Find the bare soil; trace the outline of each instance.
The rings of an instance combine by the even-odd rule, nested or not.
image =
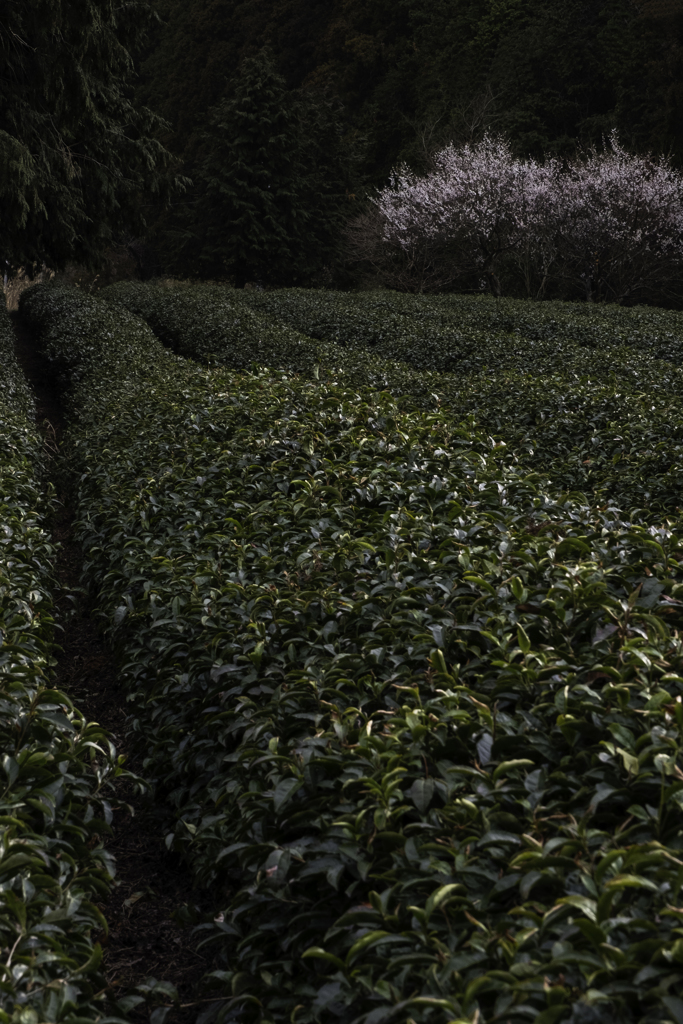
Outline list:
[[[106,977],[117,998],[151,977],[175,984],[182,1004],[166,1017],[167,1024],[188,1024],[196,1018],[202,1002],[196,991],[201,976],[215,965],[196,949],[190,929],[181,927],[172,916],[185,903],[209,910],[208,893],[193,890],[188,870],[165,846],[165,809],[136,794],[130,783],[123,783],[120,792],[121,803],[132,805],[133,815],[122,809],[115,813],[112,836],[106,839],[106,846],[116,857],[116,884],[109,899],[100,905],[109,925],[109,934],[97,936],[104,948]],[[72,535],[73,500],[56,473],[65,423],[57,383],[19,312],[11,313],[15,329],[17,356],[36,396],[37,424],[42,432],[58,500],[57,510],[52,523],[53,538],[59,545],[55,568],[59,589],[55,595],[56,617],[64,632],[59,634],[55,685],[64,690],[90,721],[98,722],[107,730],[118,751],[128,757],[126,766],[137,773],[140,767],[127,735],[127,705],[114,670],[111,652],[102,636],[91,601],[80,585],[82,554]],[[148,1021],[150,1009],[141,1007],[130,1014],[131,1021]]]

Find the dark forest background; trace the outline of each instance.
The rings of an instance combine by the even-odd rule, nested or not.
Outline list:
[[[683,165],[683,0],[156,0],[120,5],[111,0],[8,0],[0,15],[0,184],[7,221],[0,248],[6,268],[62,267],[68,258],[91,268],[105,254],[122,253],[142,278],[161,274],[267,285],[354,285],[361,279],[344,243],[349,223],[367,208],[369,197],[402,162],[418,172],[427,171],[433,153],[448,143],[476,143],[487,132],[505,136],[517,157],[572,156],[589,146],[600,146],[613,130],[629,152],[667,156],[678,169]]]
[[[322,99],[325,95],[343,104],[343,123],[350,140],[364,142],[362,170],[368,181],[381,184],[396,161],[421,162],[423,147],[455,138],[468,140],[487,126],[507,133],[521,155],[573,150],[578,140],[596,141],[614,126],[628,147],[673,153],[679,163],[683,157],[683,86],[682,63],[683,2],[677,0],[385,0],[154,0],[153,6],[163,20],[138,56],[139,98],[169,121],[165,143],[192,166],[210,108],[236,93],[240,62],[268,45],[288,90],[302,89]]]
[[[573,154],[579,146],[598,144],[615,127],[623,144],[633,151],[669,155],[679,168],[683,160],[683,2],[678,0],[229,0],[153,0],[160,20],[134,58],[139,76],[135,100],[163,116],[169,127],[158,136],[194,184],[165,211],[150,209],[149,251],[167,272],[214,277],[233,275],[238,284],[250,277],[283,284],[339,282],[347,274],[339,250],[340,228],[361,206],[369,190],[385,183],[392,168],[403,160],[416,170],[425,169],[432,151],[447,143],[476,141],[486,130],[505,134],[518,155]],[[300,211],[288,224],[263,206],[264,178],[258,180],[259,167],[274,195],[273,208]]]

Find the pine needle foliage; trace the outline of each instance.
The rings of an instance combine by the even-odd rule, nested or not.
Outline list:
[[[172,269],[206,278],[233,278],[239,288],[250,280],[276,284],[304,284],[316,280],[335,259],[343,223],[348,213],[348,189],[354,157],[345,148],[338,104],[317,93],[288,90],[267,49],[241,63],[231,97],[223,99],[209,111],[198,158],[185,165],[195,181],[194,201],[183,205],[179,216],[160,225]]]
[[[135,74],[130,49],[143,38],[155,15],[147,3],[117,5],[111,0],[37,0],[28,4],[20,0],[6,0],[0,10],[0,200],[2,211],[0,259],[15,267],[46,263],[59,270],[71,259],[91,267],[99,266],[99,254],[119,231],[140,231],[144,226],[140,197],[145,191],[163,201],[183,182],[171,170],[172,157],[154,136],[165,123],[147,108],[133,105],[131,85]]]

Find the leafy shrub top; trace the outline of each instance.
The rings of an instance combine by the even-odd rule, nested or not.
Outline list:
[[[494,436],[451,406],[425,408],[321,373],[318,379],[267,368],[247,373],[198,367],[158,352],[132,316],[91,298],[38,289],[27,305],[56,356],[74,367],[72,457],[78,480],[79,532],[118,653],[152,776],[175,816],[167,838],[216,894],[215,912],[199,932],[221,952],[222,964],[206,978],[217,1001],[206,1006],[205,1022],[253,1011],[264,1020],[376,1022],[410,1018],[423,1024],[471,1018],[550,1022],[588,1018],[654,1023],[676,1017],[681,979],[678,895],[683,881],[681,793],[683,551],[679,510],[663,515],[637,505],[638,488],[671,488],[676,447],[676,368],[657,397],[604,380],[526,374],[472,375],[465,381],[502,429]],[[561,493],[562,480],[587,481],[583,445],[597,464],[594,495]],[[607,493],[617,443],[627,485],[621,509]],[[92,352],[92,325],[103,322],[115,332],[108,342],[98,335],[110,374],[104,381]],[[187,323],[187,337],[200,337],[186,306],[171,305],[170,323]],[[547,477],[528,471],[525,444],[550,466]],[[128,375],[125,348],[136,337],[141,350]],[[427,389],[441,376],[410,371]],[[101,389],[96,409],[89,387]]]

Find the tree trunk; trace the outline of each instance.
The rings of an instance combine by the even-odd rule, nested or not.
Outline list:
[[[485,271],[485,275],[492,293],[497,299],[501,297],[502,293],[500,282],[495,273],[491,270]]]

